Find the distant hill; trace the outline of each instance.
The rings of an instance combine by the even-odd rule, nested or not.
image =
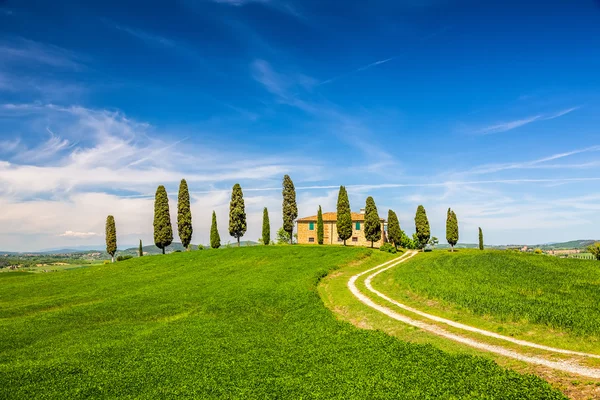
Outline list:
[[[584,249],[591,245],[599,240],[593,240],[589,239],[587,240],[576,240],[565,242],[545,244],[530,246],[531,247],[539,248],[543,250],[562,249]]]

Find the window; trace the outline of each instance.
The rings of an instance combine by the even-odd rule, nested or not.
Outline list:
[[[358,242],[358,237],[352,237],[352,242]]]
[[[342,242],[343,241],[339,236],[337,240],[338,242]]]
[[[360,222],[356,222],[355,227],[356,230],[360,230]]]
[[[310,243],[314,243],[315,241],[314,237],[312,237],[308,239],[309,244]]]
[[[309,230],[312,230],[310,231],[314,230],[314,222],[310,222],[309,225]]]

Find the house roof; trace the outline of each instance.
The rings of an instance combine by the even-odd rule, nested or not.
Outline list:
[[[322,214],[324,222],[337,222],[337,212],[327,212]],[[351,212],[352,221],[354,222],[365,221],[365,214],[361,213]],[[317,215],[313,215],[315,216],[311,216],[298,219],[297,222],[317,222]],[[383,222],[385,222],[385,219],[381,218],[379,219]]]

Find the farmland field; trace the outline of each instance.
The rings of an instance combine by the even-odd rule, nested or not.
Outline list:
[[[397,299],[420,302],[422,306],[426,305],[446,311],[460,313],[462,318],[474,317],[468,321],[474,325],[484,326],[488,323],[495,323],[500,332],[510,324],[523,325],[529,335],[531,330],[546,331],[548,338],[562,336],[571,337],[574,343],[581,342],[583,337],[587,337],[586,345],[594,345],[600,338],[600,263],[588,260],[564,259],[549,256],[500,251],[461,250],[455,253],[443,251],[421,254],[400,267],[384,272],[374,280],[374,286]]]
[[[539,378],[507,370],[484,358],[445,353],[431,346],[405,343],[380,332],[364,331],[337,319],[324,307],[316,289],[319,279],[337,267],[359,261],[367,267],[377,265],[392,256],[367,249],[335,247],[274,246],[212,250],[139,258],[111,265],[94,266],[49,274],[4,273],[0,278],[0,398],[174,398],[178,397],[213,398],[369,398],[559,399],[564,397]]]

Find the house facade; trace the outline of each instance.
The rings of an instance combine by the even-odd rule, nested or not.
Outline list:
[[[303,218],[297,220],[298,244],[318,244],[317,233],[317,215]],[[347,245],[356,246],[371,246],[371,242],[365,238],[364,229],[365,215],[362,209],[360,213],[351,212],[352,220],[352,236],[346,242]],[[337,213],[333,212],[323,213],[324,237],[324,245],[340,245],[344,243],[338,236],[336,223],[337,221]],[[386,225],[384,219],[380,219],[381,225],[381,239],[373,244],[377,248],[384,244],[386,240]]]

